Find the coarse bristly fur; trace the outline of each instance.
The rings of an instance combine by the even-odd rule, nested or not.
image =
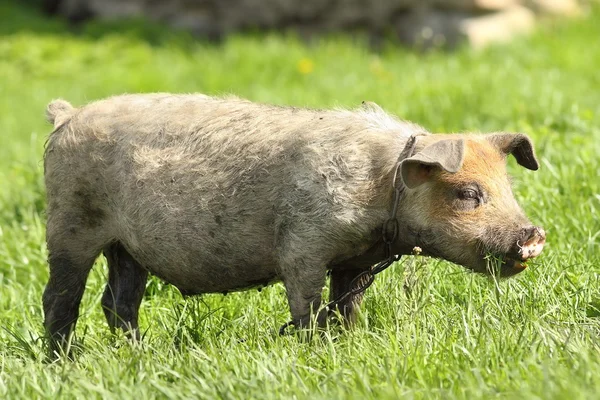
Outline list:
[[[137,313],[147,270],[189,294],[230,291],[283,280],[294,322],[307,325],[311,310],[318,308],[327,270],[332,270],[332,296],[347,291],[351,278],[383,258],[381,228],[392,208],[392,188],[399,155],[411,135],[417,135],[416,154],[402,163],[398,184],[406,185],[397,215],[401,228],[394,251],[403,255],[419,244],[426,254],[445,258],[484,273],[486,252],[514,256],[516,243],[531,239],[531,226],[514,200],[505,171],[505,155],[512,152],[520,164],[534,170],[538,166],[529,140],[523,135],[433,135],[416,125],[398,120],[370,102],[356,110],[314,110],[258,104],[232,97],[214,98],[202,95],[149,94],[117,96],[76,108],[61,99],[48,105],[47,117],[55,126],[45,152],[45,176],[48,204],[47,242],[49,251],[50,279],[44,295],[46,329],[55,340],[67,338],[74,324],[86,277],[96,257],[104,251],[109,262],[109,281],[102,306],[136,329]],[[479,191],[477,201],[460,198],[467,186]],[[345,303],[342,313],[350,319],[358,297]],[[514,271],[514,265],[506,263],[507,270]]]

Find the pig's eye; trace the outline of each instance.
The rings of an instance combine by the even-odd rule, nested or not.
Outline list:
[[[473,199],[478,200],[479,196],[478,192],[473,189],[464,189],[459,191],[458,196],[461,199],[466,200]]]
[[[485,191],[475,182],[470,185],[456,188],[453,194],[455,196],[453,200],[454,207],[458,210],[467,211],[473,210],[486,202]]]

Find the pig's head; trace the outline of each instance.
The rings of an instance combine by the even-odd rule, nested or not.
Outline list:
[[[524,270],[526,261],[540,254],[545,242],[545,231],[540,227],[534,226],[526,217],[514,198],[506,168],[506,156],[512,154],[520,165],[533,171],[539,168],[530,139],[526,135],[499,133],[486,135],[429,135],[418,137],[415,154],[401,162],[399,177],[406,187],[404,199],[398,215],[401,224],[408,227],[408,235],[412,237],[411,242],[421,247],[424,254],[445,259],[482,273],[498,273],[502,276],[511,276]],[[493,267],[500,265],[500,272]]]

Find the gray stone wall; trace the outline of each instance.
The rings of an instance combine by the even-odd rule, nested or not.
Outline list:
[[[200,36],[211,38],[219,38],[231,32],[248,29],[294,29],[305,35],[344,30],[362,30],[374,35],[392,32],[402,41],[410,45],[427,46],[451,46],[464,40],[475,46],[483,46],[491,42],[507,40],[516,35],[526,33],[531,30],[540,15],[547,14],[572,16],[580,12],[579,0],[46,0],[47,10],[61,14],[73,20],[88,18],[115,19],[125,17],[142,17],[165,23],[176,28],[187,29]]]

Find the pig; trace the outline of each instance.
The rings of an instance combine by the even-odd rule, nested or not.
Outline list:
[[[396,118],[371,102],[356,109],[319,110],[259,104],[233,97],[216,98],[198,94],[161,94],[119,95],[75,108],[62,99],[51,102],[47,109],[47,119],[55,125],[44,150],[44,173],[47,196],[47,238],[49,279],[43,295],[44,321],[52,352],[64,351],[73,332],[88,274],[96,258],[103,252],[108,262],[108,282],[101,302],[110,327],[138,336],[138,312],[149,272],[177,287],[183,295],[236,291],[283,281],[294,326],[310,326],[315,311],[319,309],[328,272],[332,300],[348,292],[354,278],[387,256],[381,230],[389,218],[397,220],[397,233],[389,248],[395,256],[408,254],[418,245],[424,255],[444,259],[484,274],[490,274],[490,256],[499,258],[499,276],[510,276],[525,270],[525,261],[540,255],[546,239],[544,230],[530,222],[514,198],[506,169],[506,156],[512,153],[518,164],[532,171],[539,167],[530,138],[521,133],[461,134],[432,134],[419,126]],[[344,321],[353,322],[362,295],[348,296],[336,307]]]

